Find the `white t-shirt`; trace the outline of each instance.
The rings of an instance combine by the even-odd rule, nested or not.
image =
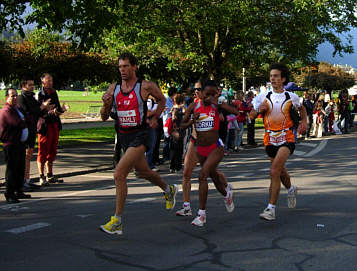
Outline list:
[[[296,108],[300,107],[301,105],[299,96],[292,92],[287,91],[285,90],[284,92],[280,93],[275,93],[277,92],[272,91],[270,98],[274,105],[279,104],[281,105],[286,99],[286,97],[285,92],[288,92],[294,106]],[[257,112],[260,106],[263,102],[268,94],[269,93],[261,93],[255,97],[252,102],[253,106]],[[277,108],[276,105],[275,108]]]

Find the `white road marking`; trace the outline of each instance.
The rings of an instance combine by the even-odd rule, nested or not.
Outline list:
[[[251,172],[252,173],[240,173],[235,176],[241,177],[245,177],[252,176],[255,174]]]
[[[147,202],[152,201],[158,198],[159,197],[146,197],[148,198],[143,198],[129,201],[126,203],[130,204],[143,202]]]
[[[18,234],[34,230],[39,229],[41,228],[50,226],[52,224],[40,222],[38,223],[33,224],[26,226],[20,227],[11,229],[6,231],[7,232],[15,234]]]
[[[108,176],[102,175],[87,175],[84,177],[97,178],[107,179],[111,179],[113,178],[113,174],[109,175],[106,175]]]
[[[311,157],[321,151],[327,144],[327,140],[322,140],[320,143],[315,149],[308,153],[303,156],[305,157]]]

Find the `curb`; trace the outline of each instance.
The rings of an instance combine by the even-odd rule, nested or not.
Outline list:
[[[99,172],[107,170],[109,170],[113,169],[113,166],[102,166],[104,167],[100,167],[92,169],[88,169],[79,171],[64,173],[55,174],[56,177],[61,178],[70,177],[75,176],[88,174],[92,173]],[[31,178],[31,180],[38,181],[39,181],[39,177],[35,177],[37,178]]]
[[[81,175],[89,174],[108,170],[111,170],[115,167],[111,166],[104,166],[100,167],[92,169],[87,169],[78,171],[63,173],[55,174],[56,177],[61,178],[76,176]],[[38,182],[39,181],[39,177],[31,178],[32,181]],[[0,178],[0,181],[4,181],[6,179],[4,178]]]

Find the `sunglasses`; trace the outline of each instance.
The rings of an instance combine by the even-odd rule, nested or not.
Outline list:
[[[201,88],[195,88],[192,90],[197,91],[201,91],[203,89]]]
[[[15,95],[11,95],[8,97],[14,98],[18,96],[17,94]]]

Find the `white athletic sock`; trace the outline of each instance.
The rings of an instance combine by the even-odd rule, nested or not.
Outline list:
[[[121,224],[121,215],[117,216],[119,215],[114,214],[114,217],[118,219],[118,223]]]
[[[166,193],[164,194],[169,194],[170,192],[170,187],[167,183],[167,185],[164,192]]]
[[[184,202],[183,205],[184,209],[190,209],[190,202]]]
[[[25,179],[25,182],[29,184],[30,183],[30,179]]]
[[[277,206],[269,203],[267,207],[269,209],[275,209],[276,207]]]
[[[199,208],[198,213],[199,216],[204,215],[205,217],[206,213],[206,210],[202,210],[200,209]]]
[[[289,193],[291,193],[295,190],[295,186],[293,185],[291,185],[291,186],[288,190]]]
[[[228,199],[230,197],[230,193],[232,193],[228,190],[226,195],[225,198],[226,199]]]

